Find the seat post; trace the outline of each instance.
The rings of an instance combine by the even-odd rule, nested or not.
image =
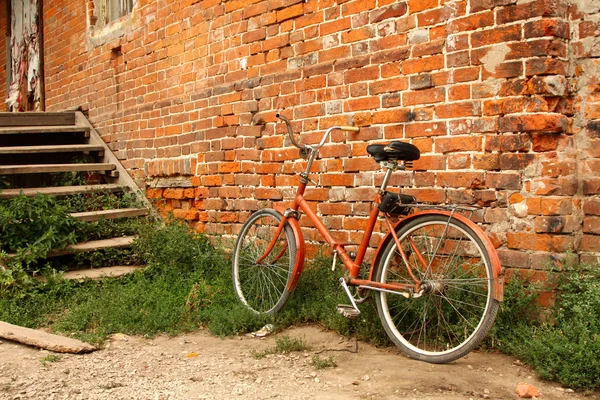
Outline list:
[[[383,163],[383,167],[386,168],[386,173],[383,180],[380,190],[383,193],[386,189],[390,179],[393,172],[397,167],[397,163],[389,161]]]

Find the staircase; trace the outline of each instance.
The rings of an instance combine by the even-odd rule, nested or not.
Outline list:
[[[67,196],[98,193],[135,193],[137,202],[141,207],[85,211],[71,213],[71,217],[90,222],[105,219],[118,219],[154,215],[150,204],[133,180],[82,113],[78,111],[57,113],[45,112],[11,113],[0,113],[0,177],[10,183],[9,188],[0,190],[0,198],[10,198],[23,194],[27,196],[35,196],[40,193],[50,196]],[[52,250],[47,257],[55,257],[77,252],[87,252],[110,248],[121,248],[130,246],[137,236],[122,236],[74,244],[62,249]],[[89,177],[83,184],[60,186],[55,182],[56,173],[80,172]],[[108,276],[112,274],[109,269],[105,271]],[[77,271],[77,276],[81,276],[81,271]],[[118,271],[124,270],[120,265]]]

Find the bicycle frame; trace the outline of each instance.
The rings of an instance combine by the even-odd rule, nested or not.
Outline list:
[[[312,164],[318,153],[332,130],[337,129],[352,131],[357,131],[355,127],[337,126],[328,129],[317,146],[299,145],[293,137],[291,127],[288,122],[288,131],[293,144],[298,148],[309,150],[310,153],[305,171],[300,174],[301,180],[291,207],[286,210],[278,209],[283,217],[266,251],[256,262],[259,263],[267,257],[273,249],[280,234],[288,222],[293,229],[298,250],[296,263],[287,289],[292,292],[297,284],[303,268],[305,250],[304,245],[304,239],[298,221],[300,217],[298,211],[301,210],[310,220],[320,234],[331,247],[334,253],[339,257],[349,274],[347,284],[368,289],[404,294],[409,293],[419,293],[421,282],[413,273],[411,265],[403,251],[396,233],[399,228],[410,220],[424,213],[430,214],[434,213],[456,218],[473,228],[477,232],[481,232],[476,224],[469,219],[451,211],[429,210],[413,213],[401,218],[395,225],[387,214],[384,218],[389,232],[381,242],[371,266],[368,279],[358,279],[362,264],[368,248],[371,237],[380,214],[379,205],[396,165],[395,163],[386,165],[387,169],[382,184],[373,201],[368,221],[354,261],[344,247],[355,244],[340,242],[333,238],[326,226],[311,208],[304,197],[304,193],[309,182],[309,175]],[[391,283],[382,283],[373,280],[373,271],[377,261],[390,240],[394,240],[409,274],[413,280],[413,284]],[[485,234],[478,234],[487,249],[491,249],[491,261],[494,273],[495,285],[494,297],[501,302],[503,295],[503,282],[498,278],[501,274],[501,265],[490,240]],[[412,249],[422,265],[428,265],[423,256],[409,239]],[[276,260],[282,255],[282,254],[275,256]],[[286,118],[280,118],[287,122]]]

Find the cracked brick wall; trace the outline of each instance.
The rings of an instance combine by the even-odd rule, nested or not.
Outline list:
[[[485,208],[475,216],[491,236],[506,267],[534,270],[569,257],[593,263],[600,254],[600,161],[598,61],[600,45],[599,0],[455,0],[305,0],[169,0],[137,2],[132,14],[113,32],[96,32],[92,44],[86,14],[90,1],[44,1],[46,92],[47,110],[59,110],[78,105],[89,106],[90,119],[133,176],[146,187],[148,197],[156,200],[162,210],[188,220],[201,231],[227,237],[236,233],[252,211],[265,206],[289,203],[304,163],[283,136],[283,126],[275,127],[275,110],[284,110],[305,142],[315,142],[328,127],[338,124],[361,126],[360,133],[335,133],[315,164],[317,188],[311,188],[306,195],[339,240],[359,242],[375,186],[383,180],[377,164],[366,154],[367,143],[406,139],[420,148],[422,156],[411,172],[399,172],[391,183],[425,202],[478,204]],[[305,221],[307,240],[319,240],[316,231]]]

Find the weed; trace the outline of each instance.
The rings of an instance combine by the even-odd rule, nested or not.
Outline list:
[[[62,356],[60,355],[54,354],[50,354],[46,356],[41,358],[40,361],[45,367],[47,364],[48,363],[52,363],[60,361],[62,358]]]
[[[269,347],[259,352],[253,350],[252,353],[253,357],[259,359],[271,354],[282,354],[301,351],[307,350],[308,348],[304,340],[299,338],[291,338],[287,335],[277,339],[275,346]]]
[[[333,368],[337,367],[337,364],[333,356],[330,356],[326,358],[324,358],[318,355],[313,355],[312,360],[311,358],[311,363],[316,369]]]

